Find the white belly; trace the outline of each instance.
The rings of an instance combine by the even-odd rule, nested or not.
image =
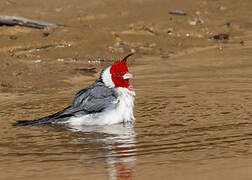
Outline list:
[[[72,126],[91,125],[107,125],[120,123],[124,122],[135,121],[134,114],[133,116],[134,100],[135,92],[131,90],[129,90],[125,88],[117,88],[118,94],[118,105],[113,109],[108,109],[103,112],[99,113],[84,115],[85,116],[74,117],[70,118],[67,122],[68,123]]]

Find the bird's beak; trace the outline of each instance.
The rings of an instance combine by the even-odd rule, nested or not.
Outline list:
[[[129,79],[133,78],[133,75],[131,73],[127,72],[127,73],[123,75],[123,79]]]

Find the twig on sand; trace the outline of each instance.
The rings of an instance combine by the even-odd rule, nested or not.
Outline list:
[[[65,26],[63,25],[56,24],[52,23],[49,23],[41,21],[38,21],[30,19],[20,17],[12,16],[0,15],[0,26],[2,25],[13,26],[17,25],[22,26],[34,28],[41,29],[51,28],[55,28],[59,26]]]
[[[10,49],[9,52],[11,56],[15,56],[16,55],[25,53],[29,52],[30,53],[35,51],[39,51],[44,49],[55,48],[60,47],[58,48],[69,47],[71,46],[71,44],[59,43],[54,43],[56,44],[51,44],[39,46],[29,47],[22,48],[18,48]]]

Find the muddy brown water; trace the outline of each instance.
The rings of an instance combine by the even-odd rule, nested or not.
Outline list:
[[[251,0],[235,1],[226,0],[220,1],[207,0],[151,1],[80,1],[54,1],[8,0],[0,2],[0,9],[3,14],[21,16],[68,25],[67,27],[44,31],[20,27],[0,27],[0,102],[0,179],[16,179],[20,180],[43,179],[53,180],[60,179],[72,180],[87,179],[174,179],[178,180],[243,179],[252,179],[252,124],[251,120],[252,98],[252,43]],[[116,59],[132,51],[137,53],[129,62],[129,69],[136,76],[132,82],[136,92],[135,114],[136,120],[135,125],[123,124],[108,126],[87,126],[77,130],[62,126],[12,127],[12,123],[18,120],[34,119],[60,110],[71,103],[74,94],[94,81],[102,68]],[[230,34],[229,40],[216,40],[209,38],[220,33]],[[185,16],[169,15],[171,10],[181,10],[187,12]],[[44,48],[51,44],[51,48]]]

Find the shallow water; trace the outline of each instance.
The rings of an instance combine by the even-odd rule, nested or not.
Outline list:
[[[74,18],[66,19],[67,23],[76,25],[81,22],[81,30],[75,27],[56,31],[45,40],[38,31],[16,28],[15,33],[21,31],[33,33],[31,37],[26,34],[18,35],[19,42],[6,41],[4,34],[10,34],[9,27],[3,27],[0,32],[7,47],[12,48],[28,46],[33,37],[32,45],[54,42],[61,37],[67,43],[72,43],[73,47],[64,50],[60,49],[15,54],[10,57],[4,46],[0,48],[2,60],[1,68],[0,109],[0,179],[16,179],[20,180],[41,179],[55,180],[60,179],[175,179],[179,180],[242,179],[251,179],[252,173],[251,143],[252,135],[251,108],[252,90],[252,42],[250,16],[244,12],[250,7],[249,1],[243,1],[240,5],[240,11],[235,8],[237,4],[229,4],[229,1],[218,2],[212,1],[202,1],[198,4],[193,0],[186,4],[181,1],[170,6],[174,8],[186,9],[189,14],[197,10],[190,2],[200,6],[206,24],[200,25],[196,28],[188,27],[187,20],[174,17],[175,29],[182,35],[188,31],[192,35],[199,33],[208,27],[215,32],[224,30],[220,28],[213,29],[229,19],[234,24],[230,30],[232,37],[227,41],[216,41],[210,40],[206,37],[197,39],[195,35],[189,39],[181,36],[172,37],[162,34],[166,18],[165,13],[170,2],[137,1],[126,4],[133,9],[120,9],[120,12],[112,11],[113,7],[121,7],[116,3],[94,1],[84,8],[89,7],[87,15],[78,8],[79,3],[88,4],[77,0],[70,4],[66,1],[62,1],[66,8],[64,15],[58,19],[53,15],[46,17],[50,20],[60,20],[72,13]],[[60,110],[70,104],[75,93],[81,88],[85,87],[94,81],[99,75],[99,71],[106,65],[111,63],[110,58],[105,58],[105,62],[99,60],[94,62],[86,57],[86,53],[104,57],[120,57],[123,53],[107,55],[107,47],[114,43],[106,44],[112,36],[105,33],[118,30],[120,37],[134,47],[134,43],[141,47],[137,49],[136,56],[131,58],[129,70],[134,74],[133,84],[136,92],[135,113],[136,120],[135,124],[121,124],[109,126],[87,126],[77,130],[63,126],[51,125],[28,127],[11,127],[12,123],[18,120],[34,119]],[[152,24],[158,35],[148,35],[134,26],[127,31],[123,31],[132,19],[137,19],[136,24],[149,22],[148,15],[151,6],[157,12],[150,19],[159,20]],[[44,5],[40,10],[41,14],[50,14],[51,9]],[[23,0],[16,4],[10,12],[16,8],[31,1]],[[56,12],[62,12],[56,0],[52,5]],[[36,3],[26,7],[25,13],[31,12]],[[139,16],[138,7],[142,7],[143,16]],[[221,8],[225,15],[220,16],[220,12],[215,8]],[[151,41],[158,44],[146,47]],[[110,17],[119,25],[111,24]],[[98,38],[100,43],[92,44]],[[118,21],[113,13],[120,16]],[[41,63],[34,61],[42,58]],[[103,24],[109,24],[106,30]],[[86,32],[92,34],[87,37]],[[245,45],[240,41],[245,40]],[[166,6],[162,7],[163,2]]]

